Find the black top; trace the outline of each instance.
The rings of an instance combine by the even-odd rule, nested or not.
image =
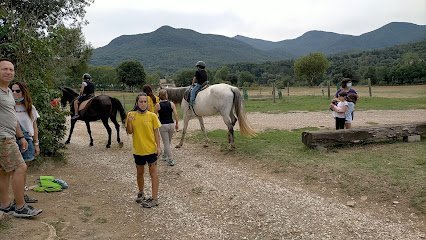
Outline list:
[[[94,94],[95,88],[94,84],[90,81],[85,81],[87,84],[87,86],[85,86],[83,91],[83,95],[87,95]]]
[[[173,111],[170,101],[160,101],[160,110],[158,111],[159,117],[161,124],[167,124],[174,123],[172,116]]]
[[[196,82],[201,85],[207,81],[207,74],[205,70],[203,69],[199,69],[201,70],[197,70],[195,73]]]

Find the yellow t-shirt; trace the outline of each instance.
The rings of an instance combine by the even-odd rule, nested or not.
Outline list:
[[[148,111],[146,113],[142,113],[135,111],[128,112],[128,116],[132,116],[135,118],[132,122],[133,132],[132,136],[133,142],[133,154],[142,156],[156,153],[157,147],[154,132],[155,129],[160,128],[161,124],[156,114]]]
[[[155,105],[151,97],[149,96],[147,96],[148,101],[148,105],[149,105],[151,110],[150,110],[151,112],[155,112]],[[156,103],[159,103],[160,101],[159,97],[157,96],[155,96],[156,100]]]

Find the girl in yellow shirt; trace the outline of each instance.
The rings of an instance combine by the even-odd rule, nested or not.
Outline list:
[[[155,106],[160,102],[160,101],[159,97],[154,95],[152,89],[150,85],[147,84],[143,86],[142,91],[147,94],[148,98],[147,100],[148,102],[148,111],[150,111],[156,113],[158,116],[158,112]]]
[[[159,180],[157,168],[157,158],[161,153],[159,129],[161,125],[156,114],[148,111],[148,96],[144,93],[140,93],[136,98],[136,105],[133,111],[130,111],[127,116],[126,127],[127,134],[132,134],[133,146],[133,151],[137,172],[137,183],[139,192],[135,201],[145,207],[150,208],[158,205],[158,194]],[[144,167],[146,163],[148,163],[150,176],[151,176],[152,188],[152,198],[145,198],[144,189]]]

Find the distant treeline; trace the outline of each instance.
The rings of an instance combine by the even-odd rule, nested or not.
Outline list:
[[[356,81],[363,83],[370,77],[372,84],[389,85],[413,84],[426,83],[426,41],[416,43],[406,44],[380,50],[367,51],[352,53],[340,54],[329,56],[330,66],[326,74],[320,79],[316,79],[316,85],[320,84],[325,80],[332,80],[332,83],[337,84],[344,77],[349,77]],[[294,67],[294,60],[279,61],[260,63],[244,63],[230,64],[217,69],[216,72],[224,68],[229,68],[229,73],[224,80],[239,85],[244,85],[244,79],[240,77],[243,72],[247,79],[254,81],[249,84],[257,84],[261,85],[270,84],[273,82],[280,86],[286,86],[287,82],[291,85],[307,85],[307,82],[300,82],[295,79],[293,65]],[[214,77],[215,81],[221,80]]]

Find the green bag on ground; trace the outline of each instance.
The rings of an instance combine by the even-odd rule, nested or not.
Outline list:
[[[37,192],[55,192],[62,191],[62,186],[54,181],[56,179],[52,176],[40,176],[38,182],[38,184],[33,190]]]

